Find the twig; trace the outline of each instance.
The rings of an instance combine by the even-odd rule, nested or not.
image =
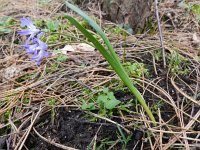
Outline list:
[[[130,131],[120,124],[114,121],[107,118],[94,113],[86,111],[86,113],[87,113],[96,117],[107,121],[114,124],[119,126],[120,127],[129,134],[130,132]]]
[[[181,134],[181,133],[177,135],[170,140],[162,149],[163,150],[167,150],[170,146],[176,142],[178,135],[180,138]],[[185,127],[186,132],[195,122],[195,120],[190,120],[186,126]],[[199,110],[194,117],[196,119],[198,119],[200,115],[200,110]]]
[[[40,107],[37,113],[34,118],[33,117],[31,123],[29,127],[20,140],[14,150],[21,150],[22,149],[27,138],[36,120],[39,116],[43,108],[42,108],[40,104]]]
[[[48,143],[62,149],[67,150],[79,150],[71,147],[70,147],[57,143],[52,140],[49,140],[44,137],[38,133],[36,129],[33,127],[33,131],[43,140]]]
[[[165,69],[166,67],[166,58],[164,45],[163,40],[162,31],[160,23],[160,20],[158,8],[158,0],[155,0],[155,5],[156,15],[158,26],[159,32],[159,36],[162,50],[163,58],[163,63]]]

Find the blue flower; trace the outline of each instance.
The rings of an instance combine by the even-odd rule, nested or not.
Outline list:
[[[30,59],[37,62],[35,63],[38,65],[40,65],[42,59],[49,56],[49,53],[44,50],[41,50]]]
[[[22,18],[21,21],[22,25],[26,26],[30,29],[19,31],[18,34],[23,35],[30,35],[26,42],[23,46],[27,53],[27,54],[31,54],[32,56],[31,60],[35,61],[37,65],[40,65],[42,59],[49,56],[49,53],[46,51],[48,47],[46,43],[45,43],[40,40],[40,36],[44,34],[44,33],[40,31],[40,30],[35,27],[29,18]]]
[[[36,54],[37,52],[36,48],[38,47],[38,44],[36,43],[31,45],[25,44],[24,47],[25,49],[28,54]]]
[[[30,38],[29,36],[28,41],[32,38],[41,31],[35,27],[32,22],[29,18],[21,18],[20,20],[22,25],[26,26],[30,29],[19,31],[18,30],[18,34],[23,35],[30,35]]]
[[[34,49],[29,49],[29,52],[34,52],[31,54],[34,54],[32,58],[31,59],[37,62],[35,63],[38,65],[40,65],[41,60],[44,58],[48,57],[49,55],[50,54],[46,51],[48,47],[46,43],[42,42],[41,40],[37,38],[38,39],[35,39],[37,43],[35,44],[37,45],[36,48],[34,44],[34,46],[32,45],[30,45],[34,47],[30,47]],[[27,48],[26,50],[28,51]]]

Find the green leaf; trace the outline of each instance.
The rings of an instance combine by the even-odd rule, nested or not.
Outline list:
[[[95,110],[95,106],[94,103],[85,104],[87,103],[85,103],[80,107],[84,110]]]
[[[8,28],[6,28],[0,27],[0,34],[6,34],[12,32],[12,30]]]
[[[112,46],[110,42],[103,31],[102,30],[99,25],[95,24],[97,23],[95,22],[85,13],[77,7],[67,2],[66,1],[66,6],[68,7],[77,13],[85,19],[91,27],[93,27],[96,32],[100,34],[98,35],[100,35],[107,46],[109,53],[115,60],[116,61],[119,63],[120,63],[119,59],[114,51]]]
[[[119,100],[113,99],[109,99],[111,100],[108,100],[105,104],[106,109],[110,109],[109,110],[116,108],[117,105],[121,103]]]
[[[102,95],[104,94],[100,95],[99,95],[97,99],[97,103],[102,104],[100,103],[105,104],[108,100],[108,99],[107,95]]]
[[[56,60],[60,62],[64,62],[69,58],[65,55],[59,55]]]
[[[15,24],[14,23],[14,19],[12,17],[8,16],[3,16],[5,17],[1,17],[0,20],[0,26],[7,26]]]
[[[48,29],[53,32],[58,30],[58,26],[59,26],[58,22],[56,22],[52,20],[48,20],[46,23]]]
[[[101,104],[100,105],[105,107],[105,108],[110,110],[115,108],[117,105],[121,103],[120,101],[116,99],[113,93],[113,92],[106,91],[106,94],[102,94],[98,96],[97,101],[97,103]],[[104,88],[107,89],[109,88]]]
[[[103,93],[108,93],[109,91],[109,89],[108,88],[104,88],[103,91]]]
[[[198,14],[196,15],[200,15],[200,5],[194,5],[192,8],[192,10],[196,13]]]
[[[108,92],[107,95],[110,100],[116,100],[115,96],[114,96],[113,92]]]

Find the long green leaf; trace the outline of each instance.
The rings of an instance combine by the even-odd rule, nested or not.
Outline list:
[[[112,45],[105,34],[102,30],[99,25],[95,24],[97,23],[95,22],[85,13],[77,7],[73,5],[68,2],[66,2],[66,6],[73,10],[74,11],[86,20],[90,26],[92,26],[96,31],[102,38],[107,46],[109,51],[114,58],[118,63],[120,63],[119,59],[116,54],[115,51],[111,50],[113,49]]]
[[[107,45],[111,45],[111,47],[108,46],[109,51],[103,47],[95,37],[78,23],[75,19],[70,16],[66,16],[69,21],[74,25],[87,37],[89,41],[91,41],[94,45],[100,52],[112,67],[116,72],[124,83],[135,96],[140,103],[143,107],[155,125],[156,123],[155,119],[154,117],[148,106],[146,105],[145,101],[140,93],[133,85],[133,84],[128,75],[121,64],[113,48],[106,36],[105,36],[107,40],[105,40],[104,37],[105,34],[103,32],[99,26],[91,19],[85,13],[84,15],[84,19],[87,18],[86,21],[89,21],[90,25],[92,24],[94,25],[95,23],[95,31],[97,28],[97,33],[102,32],[101,35],[103,35],[104,36],[101,36],[104,40],[104,42],[107,41]],[[73,9],[71,10],[78,8],[70,4],[70,8]],[[78,11],[78,13],[84,14],[83,13],[79,8]],[[67,7],[69,4],[69,3],[66,4],[68,4]],[[108,53],[111,52],[113,53]]]

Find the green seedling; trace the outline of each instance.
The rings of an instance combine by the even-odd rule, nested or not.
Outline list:
[[[118,109],[124,111],[128,113],[130,113],[130,108],[133,107],[134,103],[133,105],[133,100],[131,100],[126,103],[121,103],[118,107]]]
[[[0,17],[0,26],[8,27],[9,26],[15,25],[16,22],[12,17],[8,16],[3,16],[5,17]]]
[[[18,106],[16,106],[16,112],[19,113],[22,111],[22,108]]]
[[[27,74],[16,79],[17,82],[22,82],[30,79],[34,79],[32,78],[36,75],[34,73],[32,74]]]
[[[45,26],[45,21],[43,20],[35,20],[34,23],[34,25],[40,28],[46,27]]]
[[[165,103],[161,100],[159,100],[159,101],[154,103],[151,107],[152,112],[155,114],[157,113],[159,108],[161,108],[164,104]]]
[[[128,135],[127,138],[119,126],[117,126],[118,129],[120,134],[118,135],[121,143],[122,143],[122,150],[126,150],[126,148],[128,143],[131,139],[132,135]]]
[[[123,64],[124,67],[126,71],[130,76],[134,76],[141,77],[148,76],[149,74],[148,69],[146,69],[143,63],[133,63],[127,62]]]
[[[89,102],[87,102],[84,100],[82,100],[82,103],[81,108],[84,110],[88,110],[90,111],[99,109],[97,110],[99,110],[99,114],[103,116],[108,116],[112,115],[113,111],[113,109],[118,108],[116,107],[120,107],[120,105],[119,105],[121,102],[115,98],[114,94],[107,89],[109,88],[104,88],[102,93],[101,93],[97,96],[96,96],[92,94],[92,98],[90,98]],[[95,104],[95,100],[96,102],[96,104]],[[95,108],[95,105],[97,106]],[[96,100],[94,99],[98,99]]]
[[[113,112],[113,108],[114,110],[121,102],[115,98],[114,94],[107,89],[109,88],[105,88],[102,93],[101,93],[96,97],[94,94],[90,100],[90,102],[85,102],[87,101],[82,100],[82,104],[81,108],[84,110],[88,110],[90,111],[99,109],[97,110],[99,110],[99,114],[103,116],[111,116]],[[98,107],[95,107],[94,99],[98,99],[96,101],[97,104],[95,105]]]
[[[97,101],[97,102],[100,106],[100,108],[111,110],[115,108],[117,108],[115,107],[121,103],[121,102],[115,98],[114,94],[112,93],[114,92],[110,92],[109,93],[108,88],[106,88],[102,91],[104,92],[98,96]]]
[[[156,49],[153,53],[153,55],[156,61],[160,61],[162,57],[162,50],[160,49]]]
[[[184,9],[189,13],[191,12],[194,13],[195,17],[196,15],[196,19],[199,23],[200,21],[200,5],[197,4],[193,5],[185,2],[185,0],[183,0],[183,1],[179,3],[179,7],[180,7]]]
[[[169,57],[169,65],[170,73],[173,74],[182,75],[186,75],[189,71],[187,67],[188,67],[188,63],[187,59],[182,56],[177,52],[179,51],[175,51],[171,53]]]
[[[121,26],[117,26],[115,27],[109,27],[105,28],[105,32],[109,32],[116,35],[122,35],[127,34],[124,30],[124,28],[123,30]]]
[[[8,16],[3,16],[5,17],[0,17],[0,35],[3,34],[9,33],[13,31],[9,28],[9,27],[15,24],[16,23],[14,19],[12,17]]]
[[[57,43],[59,39],[59,35],[57,34],[53,34],[49,35],[46,39],[47,43],[49,44],[53,44]]]
[[[67,55],[61,54],[60,53],[56,59],[58,62],[63,62],[67,61],[68,58]]]
[[[196,15],[196,19],[199,23],[200,21],[200,5],[194,5],[192,8],[193,11]]]
[[[59,28],[59,22],[58,21],[48,20],[46,22],[47,30],[48,28],[49,32],[56,32]]]
[[[22,103],[26,105],[30,103],[30,99],[28,98],[24,98],[22,102],[24,102]]]
[[[12,112],[10,111],[12,110],[8,110],[4,113],[4,117],[5,123],[9,121],[8,120]]]
[[[89,111],[94,110],[96,109],[94,103],[86,103],[84,100],[81,107],[83,110],[91,110]]]
[[[68,7],[77,13],[86,20],[91,27],[100,35],[106,46],[104,46],[88,31],[82,26],[81,26],[79,22],[72,17],[70,16],[66,16],[67,18],[71,23],[72,24],[81,31],[84,36],[87,37],[88,40],[93,43],[94,47],[99,51],[112,67],[118,75],[120,78],[129,89],[132,92],[143,107],[154,124],[155,126],[156,124],[156,122],[154,117],[152,113],[146,103],[140,92],[133,86],[133,82],[131,80],[120,62],[119,58],[116,53],[107,37],[100,27],[100,26],[95,23],[90,17],[77,7],[67,2],[66,1],[66,6]]]
[[[97,146],[95,150],[104,150],[108,148],[108,147],[113,145],[116,141],[114,141],[108,138],[105,138],[101,140],[99,145]]]
[[[54,125],[55,119],[55,110],[56,100],[54,98],[50,98],[48,101],[48,106],[52,107],[51,108],[51,121],[52,125]]]

